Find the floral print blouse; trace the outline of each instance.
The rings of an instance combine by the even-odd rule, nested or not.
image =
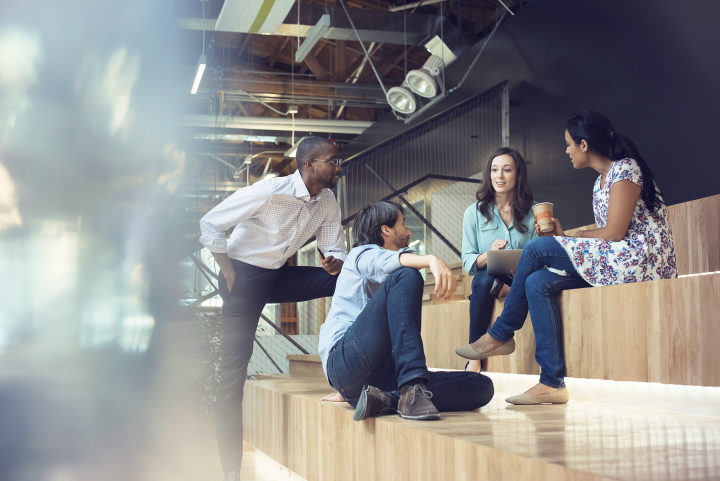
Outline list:
[[[592,238],[554,237],[565,249],[581,277],[593,286],[611,285],[671,278],[678,277],[672,234],[668,221],[667,210],[665,205],[653,213],[639,197],[625,239],[615,242]],[[641,170],[635,159],[622,159],[613,163],[607,175],[605,185],[601,188],[601,176],[596,180],[593,192],[593,209],[596,222],[599,227],[604,227],[607,222],[608,204],[612,185],[619,181],[630,181],[643,188],[643,178]]]

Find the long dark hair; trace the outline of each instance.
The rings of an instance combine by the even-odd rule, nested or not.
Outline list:
[[[381,227],[385,225],[391,228],[395,226],[401,212],[404,216],[405,211],[402,206],[393,202],[381,201],[364,205],[356,215],[353,227],[353,247],[371,244],[375,244],[379,246],[384,246],[384,240],[381,233]]]
[[[525,161],[521,155],[517,150],[503,147],[495,151],[490,157],[487,163],[484,173],[484,180],[476,194],[477,202],[476,206],[478,210],[486,219],[485,226],[493,217],[492,206],[495,200],[495,190],[492,184],[491,177],[492,162],[497,156],[508,155],[514,159],[517,173],[513,202],[513,225],[517,231],[523,233],[527,232],[528,228],[524,225],[523,220],[531,208],[533,200],[533,194],[527,180],[527,171]]]
[[[655,213],[664,203],[661,197],[662,193],[657,188],[654,182],[654,177],[649,167],[630,138],[617,132],[612,125],[609,119],[604,115],[591,110],[585,110],[570,117],[566,123],[566,129],[575,144],[580,144],[582,140],[586,141],[590,150],[614,162],[623,159],[632,159],[636,161],[641,170],[643,181],[641,197],[647,207]]]

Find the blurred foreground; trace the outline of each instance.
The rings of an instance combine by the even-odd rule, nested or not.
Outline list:
[[[196,326],[178,306],[179,290],[178,262],[194,241],[196,220],[187,218],[173,195],[189,168],[175,133],[176,93],[188,83],[176,67],[172,2],[121,2],[72,0],[65,2],[0,2],[0,274],[0,480],[108,480],[221,479],[212,416],[202,414],[197,388],[190,378]]]

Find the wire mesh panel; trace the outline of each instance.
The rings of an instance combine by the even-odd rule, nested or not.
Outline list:
[[[353,215],[365,204],[379,200],[429,174],[434,174],[464,178],[478,177],[491,153],[505,143],[507,108],[507,87],[504,83],[485,92],[393,139],[367,152],[343,165],[342,190],[343,217],[347,218]]]

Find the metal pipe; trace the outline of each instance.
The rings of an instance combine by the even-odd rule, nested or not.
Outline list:
[[[416,8],[422,5],[429,5],[446,1],[448,0],[424,0],[420,1],[391,7],[388,10],[391,12],[396,12],[401,11],[412,8]]]
[[[265,130],[292,131],[293,127],[291,119],[281,118],[253,117],[238,117],[226,116],[217,118],[212,115],[182,115],[181,124],[186,126],[215,128],[217,122],[217,127],[222,128]],[[296,119],[294,129],[302,131],[347,134],[359,134],[375,123],[366,121],[325,120],[303,119]]]

